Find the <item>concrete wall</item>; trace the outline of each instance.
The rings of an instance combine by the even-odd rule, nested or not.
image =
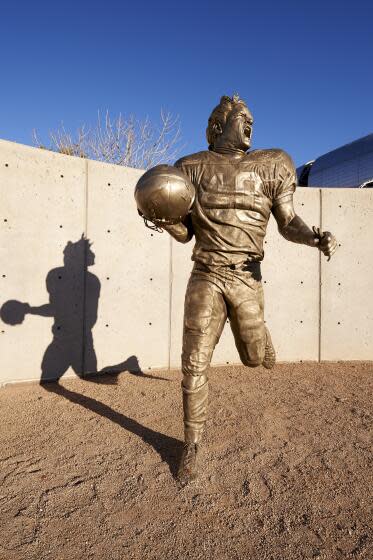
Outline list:
[[[331,224],[332,217],[333,230],[341,246],[338,251],[338,258],[332,258],[330,262],[321,261],[321,334],[320,355],[322,360],[372,360],[373,356],[373,189],[336,189],[328,189],[321,192],[322,225]]]
[[[180,367],[180,357],[184,292],[192,264],[190,260],[192,245],[178,245],[165,233],[159,234],[145,228],[137,213],[132,191],[142,171],[74,158],[0,140],[0,181],[1,199],[0,232],[0,383],[88,373],[94,371]],[[266,302],[266,316],[280,361],[373,359],[373,243],[373,192],[369,190],[332,189],[323,191],[299,188],[295,197],[298,213],[310,224],[334,231],[342,246],[329,263],[308,247],[288,243],[280,237],[272,218],[269,225],[263,273]],[[239,359],[228,324],[213,357],[213,364],[239,363]],[[82,234],[91,241],[91,246],[82,239]]]

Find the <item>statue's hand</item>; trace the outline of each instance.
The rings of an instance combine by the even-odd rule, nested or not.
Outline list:
[[[315,236],[315,243],[319,250],[323,252],[324,255],[328,257],[328,261],[336,250],[338,246],[337,241],[334,235],[330,232],[321,232],[319,228],[313,227],[313,229]]]

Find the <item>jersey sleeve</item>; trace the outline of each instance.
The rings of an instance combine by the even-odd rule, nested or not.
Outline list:
[[[285,152],[281,151],[279,159],[276,163],[274,168],[275,174],[273,185],[272,204],[272,208],[273,208],[291,199],[296,188],[297,178],[295,167],[291,157]]]
[[[191,181],[195,187],[198,187],[201,177],[202,171],[202,167],[197,159],[195,159],[190,156],[185,157],[181,158],[175,162],[174,166],[182,171]]]

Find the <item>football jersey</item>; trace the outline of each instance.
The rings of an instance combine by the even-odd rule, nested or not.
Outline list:
[[[296,175],[294,165],[289,155],[278,149],[252,151],[239,157],[210,151],[204,151],[183,157],[174,164],[189,177],[196,190],[196,199],[191,211],[191,219],[196,240],[192,260],[215,265],[239,264],[245,261],[260,261],[264,258],[263,242],[272,208],[291,198],[296,186]]]

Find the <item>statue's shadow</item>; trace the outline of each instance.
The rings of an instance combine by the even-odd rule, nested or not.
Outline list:
[[[182,446],[181,442],[144,426],[94,399],[75,392],[57,383],[70,367],[83,380],[100,384],[116,384],[118,374],[125,372],[137,376],[160,381],[168,381],[164,378],[146,374],[142,371],[137,357],[133,355],[119,363],[97,370],[97,361],[92,332],[96,322],[101,288],[100,280],[87,269],[95,263],[95,256],[87,239],[82,236],[80,240],[73,243],[69,241],[63,251],[63,265],[49,271],[46,278],[46,286],[49,296],[49,302],[39,306],[34,306],[14,300],[6,301],[0,309],[0,318],[9,325],[20,325],[25,319],[26,315],[35,315],[53,318],[52,333],[53,337],[44,354],[41,365],[41,377],[40,382],[43,388],[104,417],[137,435],[146,443],[152,446],[169,465],[171,473],[175,475],[175,465]],[[84,317],[84,328],[82,328],[82,317]]]
[[[91,397],[72,391],[61,385],[57,382],[43,384],[43,387],[48,391],[65,398],[71,402],[89,410],[117,424],[121,427],[141,438],[147,444],[153,447],[160,456],[163,461],[168,464],[171,473],[174,478],[176,477],[176,471],[183,445],[181,441],[146,427],[142,425],[138,422],[116,411],[99,401]],[[98,383],[106,383],[105,379],[97,380]]]

